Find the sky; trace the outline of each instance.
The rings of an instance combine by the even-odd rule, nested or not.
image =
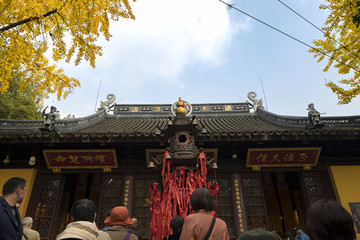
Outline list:
[[[299,116],[307,116],[307,107],[309,103],[314,103],[316,109],[324,116],[339,116],[360,115],[360,95],[347,105],[337,105],[338,98],[325,84],[325,80],[337,81],[347,76],[338,74],[333,67],[327,72],[323,72],[326,61],[318,63],[306,46],[276,31],[217,0],[138,0],[132,5],[136,20],[123,19],[111,23],[110,33],[114,36],[108,41],[98,41],[103,47],[103,56],[96,58],[96,68],[92,68],[89,63],[84,61],[76,67],[73,63],[59,63],[67,75],[80,79],[81,87],[76,89],[65,100],[57,101],[55,95],[44,101],[44,106],[56,106],[62,118],[69,114],[81,117],[92,115],[109,93],[115,94],[117,104],[172,104],[180,97],[191,104],[210,103],[235,103],[248,101],[247,93],[254,91],[262,99],[267,110],[278,115]],[[310,45],[314,39],[323,38],[322,33],[287,8],[278,0],[223,0],[240,10]],[[280,0],[321,29],[329,12],[319,9],[320,0]]]

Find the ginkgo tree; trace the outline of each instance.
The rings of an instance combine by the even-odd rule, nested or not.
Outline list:
[[[79,64],[82,60],[88,61],[92,67],[95,67],[95,58],[102,55],[102,49],[96,41],[101,37],[109,41],[111,35],[109,29],[111,20],[117,21],[123,18],[135,19],[129,0],[19,0],[1,0],[0,6],[0,94],[6,92],[9,87],[9,83],[15,70],[21,80],[20,88],[30,86],[36,90],[40,99],[45,99],[51,94],[56,94],[58,99],[65,98],[75,88],[80,86],[79,80],[65,74],[63,70],[55,65],[62,59],[67,62],[74,61],[75,65]],[[50,50],[52,61],[47,57]]]
[[[360,1],[356,0],[326,0],[324,4],[320,5],[320,9],[330,11],[322,29],[324,32],[324,39],[314,40],[315,48],[309,50],[317,58],[319,62],[327,58],[327,63],[323,71],[328,71],[332,65],[337,69],[339,74],[345,74],[344,78],[336,82],[332,81],[326,82],[326,85],[338,96],[339,104],[349,104],[353,98],[360,94],[360,34],[359,21]]]

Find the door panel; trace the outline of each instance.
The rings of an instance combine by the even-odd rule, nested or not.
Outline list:
[[[122,195],[121,190],[122,190],[123,176],[120,174],[103,174],[102,177],[101,188],[100,186],[101,191],[99,199],[99,203],[98,216],[97,222],[99,229],[101,229],[105,226],[104,221],[106,217],[106,213],[112,209],[113,207],[118,206],[121,204]]]
[[[36,189],[32,194],[32,198],[30,201],[30,205],[32,206],[26,214],[33,217],[33,228],[39,232],[42,240],[46,240],[55,239],[55,233],[54,229],[56,226],[56,220],[59,209],[59,201],[62,197],[62,195],[64,184],[64,180],[62,174],[54,174],[50,173],[46,174],[39,173],[36,179],[35,183]]]
[[[248,230],[251,230],[255,228],[259,228],[268,229],[268,224],[267,213],[264,195],[262,180],[260,173],[251,173],[247,174],[241,174],[244,198],[245,210],[246,213]]]

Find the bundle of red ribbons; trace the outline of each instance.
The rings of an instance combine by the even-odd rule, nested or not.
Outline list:
[[[170,153],[166,152],[164,156],[162,172],[162,186],[158,183],[154,183],[150,188],[150,193],[151,197],[150,208],[152,212],[152,216],[150,228],[150,239],[155,240],[162,240],[164,236],[172,234],[169,224],[172,218],[178,215],[182,216],[184,218],[191,213],[190,196],[195,189],[208,187],[214,197],[217,193],[219,188],[216,179],[212,182],[207,182],[207,170],[205,154],[199,151],[196,167],[199,170],[188,170],[183,166],[175,167],[177,168],[171,172],[171,160]]]

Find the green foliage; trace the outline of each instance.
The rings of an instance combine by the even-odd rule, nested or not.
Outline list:
[[[3,93],[0,93],[0,119],[42,119],[41,114],[41,106],[40,102],[39,95],[35,89],[30,86],[25,87],[20,92],[20,86],[24,81],[19,77],[17,73],[14,73],[12,78],[9,81],[9,87],[7,91]]]

